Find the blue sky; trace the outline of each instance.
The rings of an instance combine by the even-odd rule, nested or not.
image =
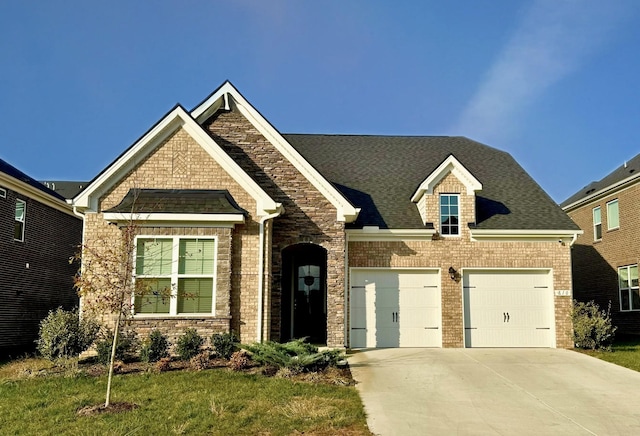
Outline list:
[[[633,0],[517,0],[315,1],[294,0],[176,1],[26,1],[0,2],[0,157],[37,179],[90,180],[178,102],[191,109],[228,78],[280,132],[404,135],[463,135],[511,153],[558,203],[591,181],[599,179],[638,153],[640,122],[640,2]]]

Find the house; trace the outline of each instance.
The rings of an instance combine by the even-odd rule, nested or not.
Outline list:
[[[0,233],[0,277],[3,283],[0,289],[0,356],[33,349],[38,335],[40,321],[46,317],[49,311],[59,307],[70,309],[78,305],[78,298],[73,286],[73,279],[78,267],[69,263],[69,258],[75,254],[81,242],[82,234],[82,220],[74,214],[72,208],[63,197],[4,161],[0,160]]]
[[[311,341],[333,347],[572,347],[570,245],[580,230],[515,161],[509,154],[462,137],[411,137],[297,134],[283,135],[262,116],[231,83],[226,82],[190,112],[178,104],[88,184],[72,203],[84,216],[85,244],[100,239],[119,240],[121,226],[137,224],[135,278],[173,289],[174,297],[168,300],[152,294],[136,300],[132,326],[144,334],[154,327],[173,335],[187,327],[196,327],[203,335],[233,329],[244,342],[309,337]]]
[[[640,327],[640,298],[638,284],[638,263],[640,259],[640,153],[597,182],[593,182],[580,190],[563,202],[561,206],[584,232],[577,240],[573,248],[572,258],[575,299],[586,302],[593,300],[604,310],[610,309],[613,324],[619,327],[618,332],[638,334]]]

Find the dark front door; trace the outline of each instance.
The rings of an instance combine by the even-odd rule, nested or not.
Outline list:
[[[298,244],[283,250],[283,309],[282,317],[283,323],[282,340],[307,337],[309,342],[320,344],[326,343],[326,307],[326,250],[319,246],[312,244]]]

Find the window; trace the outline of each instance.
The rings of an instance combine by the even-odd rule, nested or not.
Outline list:
[[[0,188],[0,198],[6,198],[6,189],[1,187]]]
[[[440,233],[443,235],[459,235],[459,194],[440,194]]]
[[[607,206],[607,219],[608,227],[607,225],[608,230],[611,230],[619,228],[619,209],[618,200],[614,200],[607,203],[606,208]]]
[[[600,240],[602,237],[601,211],[601,210],[600,206],[593,209],[593,216],[594,236],[594,240]]]
[[[215,264],[216,240],[212,238],[204,239],[170,237],[164,238],[139,237],[136,243],[136,288],[144,290],[143,295],[135,295],[134,308],[136,314],[165,314],[169,315],[188,314],[213,314],[215,297]]]
[[[24,232],[26,212],[26,202],[20,199],[16,199],[15,211],[14,234],[14,240],[20,241],[24,241]]]
[[[638,285],[638,266],[637,265],[631,265],[618,268],[619,289],[620,295],[620,309],[623,311],[636,310],[640,310],[640,297]]]

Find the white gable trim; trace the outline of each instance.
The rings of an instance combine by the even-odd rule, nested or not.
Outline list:
[[[206,100],[190,112],[199,124],[204,123],[215,111],[222,107],[229,108],[232,102],[246,119],[302,174],[306,177],[309,181],[337,210],[337,221],[354,222],[360,210],[349,203],[339,191],[332,185],[292,147],[280,133],[249,103],[231,83],[227,81]],[[230,96],[233,102],[229,101]]]
[[[420,185],[410,200],[415,203],[419,201],[422,196],[426,194],[433,195],[433,189],[447,174],[451,173],[464,184],[467,190],[467,194],[471,194],[482,189],[482,184],[474,177],[472,173],[463,166],[453,155],[449,155]]]
[[[263,216],[280,210],[280,204],[271,199],[266,192],[229,157],[220,147],[191,117],[182,107],[177,106],[95,179],[89,186],[73,199],[73,205],[79,208],[97,211],[98,199],[106,193],[147,156],[172,134],[181,127],[238,183],[254,198],[257,204],[256,216]]]

